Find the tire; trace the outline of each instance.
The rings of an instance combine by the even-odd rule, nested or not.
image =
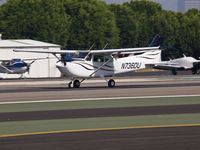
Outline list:
[[[80,81],[78,80],[74,80],[73,85],[74,88],[79,88],[80,86]]]
[[[115,81],[112,79],[111,78],[108,82],[108,86],[110,87],[114,87],[115,85]]]
[[[71,87],[72,82],[70,82],[69,81],[68,88],[72,88]]]
[[[177,71],[174,69],[172,69],[172,75],[177,75]]]
[[[192,73],[193,75],[197,74],[198,71],[194,68],[192,69]]]

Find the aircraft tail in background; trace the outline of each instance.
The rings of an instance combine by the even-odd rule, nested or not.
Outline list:
[[[161,46],[163,42],[163,37],[158,34],[156,35],[155,35],[152,41],[149,45],[149,47],[152,47]]]

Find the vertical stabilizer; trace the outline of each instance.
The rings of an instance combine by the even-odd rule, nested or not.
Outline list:
[[[156,35],[155,36],[152,41],[149,45],[149,47],[154,47],[162,45],[163,41],[163,37],[158,34]]]

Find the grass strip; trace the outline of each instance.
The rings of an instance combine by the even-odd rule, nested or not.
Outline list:
[[[190,96],[192,97],[169,97],[151,98],[147,98],[119,99],[114,99],[102,100],[86,101],[88,100],[83,101],[53,102],[47,102],[29,103],[25,103],[19,104],[21,103],[15,104],[0,104],[0,113],[5,112],[21,112],[32,111],[59,110],[80,109],[101,108],[112,108],[127,107],[131,107],[152,106],[157,106],[178,105],[199,104],[200,104],[200,96],[195,96],[197,97]]]
[[[17,134],[19,134],[37,132],[59,131],[66,130],[74,130],[87,129],[108,128],[132,127],[137,126],[148,126],[169,125],[190,124],[200,124],[200,113],[196,113],[198,114],[190,114],[168,115],[160,115],[144,116],[140,116],[118,117],[106,117],[96,118],[74,119],[61,119],[55,120],[33,121],[28,121],[8,122],[4,122],[0,123],[0,135]]]

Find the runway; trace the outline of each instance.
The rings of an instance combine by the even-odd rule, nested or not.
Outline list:
[[[47,100],[62,99],[72,99],[95,98],[100,98],[124,97],[147,96],[152,96],[175,95],[194,95],[200,93],[198,88],[200,85],[200,79],[198,76],[192,77],[188,76],[178,77],[171,76],[167,77],[159,77],[149,78],[145,77],[145,78],[140,77],[132,78],[126,78],[125,83],[123,80],[125,79],[117,78],[116,81],[116,88],[108,88],[106,83],[102,80],[95,80],[88,82],[83,82],[80,88],[76,89],[72,88],[70,89],[66,86],[69,80],[61,79],[57,80],[53,79],[48,81],[39,80],[7,81],[0,82],[0,102],[17,101]]]
[[[36,79],[0,81],[0,147],[5,150],[16,149],[61,149],[149,149],[177,149],[200,149],[200,141],[200,94],[199,90],[200,84],[200,78],[197,76],[170,76],[164,77],[157,76],[155,77],[133,77],[129,78],[119,77],[115,79],[117,84],[115,88],[108,88],[107,84],[98,79],[87,81],[80,88],[76,89],[72,88],[70,89],[66,87],[67,80],[63,79],[41,80]]]

